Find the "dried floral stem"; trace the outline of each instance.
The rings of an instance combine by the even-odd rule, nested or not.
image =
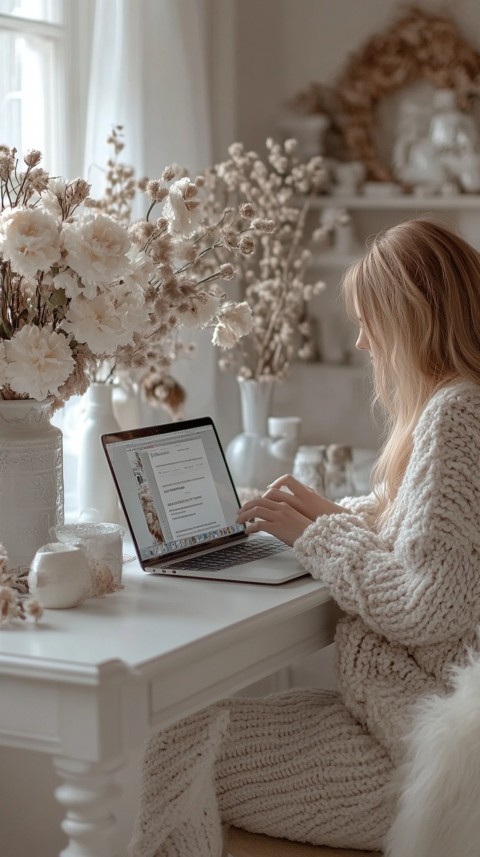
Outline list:
[[[307,221],[312,197],[326,187],[326,175],[321,158],[314,158],[304,164],[295,156],[296,142],[289,139],[283,145],[267,139],[267,159],[262,159],[256,152],[246,152],[241,144],[233,144],[229,150],[230,159],[212,168],[209,175],[212,218],[217,210],[217,199],[235,200],[252,219],[251,227],[262,226],[264,233],[258,242],[253,242],[241,263],[240,280],[245,298],[252,309],[254,322],[251,334],[240,343],[233,358],[225,357],[221,359],[222,368],[235,367],[242,377],[259,379],[273,377],[284,378],[299,343],[299,355],[306,358],[314,352],[313,344],[306,333],[305,306],[311,298],[324,287],[319,282],[311,285],[304,283],[307,257],[306,248],[315,238],[308,232]],[[302,330],[299,338],[300,318]]]

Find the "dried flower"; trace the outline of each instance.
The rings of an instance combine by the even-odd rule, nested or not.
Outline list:
[[[96,381],[117,380],[121,383],[139,385],[147,401],[161,406],[178,417],[186,393],[171,376],[171,367],[176,358],[191,356],[191,346],[176,336],[179,328],[212,328],[213,343],[228,348],[251,328],[242,305],[236,320],[234,309],[238,305],[228,299],[218,282],[234,280],[237,268],[236,262],[242,255],[254,252],[258,230],[250,222],[255,213],[255,207],[231,205],[219,209],[211,216],[209,171],[193,178],[173,164],[164,169],[159,180],[143,181],[150,203],[145,219],[128,226],[128,235],[136,250],[127,256],[139,275],[146,314],[140,324],[141,304],[130,299],[135,273],[125,276],[125,295],[110,308],[111,294],[94,298],[90,295],[84,304],[75,294],[76,284],[70,280],[65,283],[65,290],[72,296],[65,327],[68,331],[81,330],[83,341],[94,351],[101,336],[106,358],[102,365],[97,364],[93,376]],[[94,201],[94,207],[115,216],[110,202],[115,198],[122,224],[127,224],[131,217],[131,199],[121,195],[119,182],[114,188],[111,183],[120,175],[133,177],[132,169],[121,164],[116,157],[121,132],[115,128],[111,139],[115,152],[106,173],[107,184],[103,200]]]
[[[43,614],[43,607],[37,599],[31,598],[24,602],[24,607],[26,615],[31,616],[36,622],[40,620]]]
[[[4,546],[0,543],[0,626],[16,619],[24,620],[28,617],[34,618],[35,622],[39,621],[43,614],[43,607],[37,599],[24,597],[28,594],[28,587],[25,572],[8,572],[7,567],[8,558]]]
[[[242,253],[236,266],[246,304],[252,308],[252,331],[237,345],[234,341],[235,328],[231,326],[232,315],[220,313],[214,336],[214,343],[235,349],[234,355],[221,359],[222,369],[236,366],[239,376],[258,379],[265,377],[284,378],[296,353],[300,358],[309,359],[314,352],[314,345],[308,334],[299,332],[299,322],[305,315],[307,302],[318,292],[318,285],[304,281],[312,259],[307,246],[324,235],[324,231],[313,231],[307,218],[312,197],[326,188],[327,176],[322,159],[316,156],[303,164],[296,155],[296,140],[287,140],[283,145],[269,138],[266,142],[267,156],[264,161],[256,152],[247,152],[241,143],[234,143],[229,148],[230,159],[211,168],[207,175],[212,219],[219,214],[219,199],[238,202],[240,216],[250,218],[249,228],[240,234],[231,228],[224,232],[223,248],[228,251],[235,247]]]
[[[140,280],[147,284],[148,277],[136,258],[136,251],[126,228],[104,213],[93,213],[82,208],[91,187],[81,178],[69,183],[62,179],[50,179],[47,173],[38,167],[41,156],[36,150],[25,155],[26,172],[19,173],[15,150],[2,147],[0,156],[0,398],[52,398],[57,407],[73,394],[83,394],[91,378],[92,368],[123,343],[133,341],[133,327],[142,328],[148,312],[134,311],[134,304],[124,296],[125,282],[133,281],[128,293],[141,290]],[[103,302],[107,305],[110,327],[115,327],[115,343],[106,335]],[[138,303],[144,304],[143,293]]]
[[[27,166],[32,167],[37,166],[41,159],[41,152],[37,150],[30,150],[24,157],[24,161]]]

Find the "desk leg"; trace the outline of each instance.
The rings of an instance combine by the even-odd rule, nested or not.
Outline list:
[[[55,790],[55,795],[60,804],[65,807],[66,814],[61,826],[69,839],[69,843],[59,857],[118,857],[117,823],[113,810],[113,803],[122,791],[114,779],[114,774],[122,767],[122,763],[110,764],[89,763],[62,757],[58,757],[53,759],[55,770],[64,783]]]

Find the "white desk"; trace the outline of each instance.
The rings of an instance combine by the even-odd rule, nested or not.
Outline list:
[[[70,840],[62,857],[117,857],[114,809],[114,776],[135,749],[137,753],[148,736],[160,728],[233,692],[330,643],[339,611],[318,583],[307,577],[279,587],[153,577],[142,572],[134,562],[124,568],[124,591],[99,599],[92,599],[74,610],[47,610],[37,628],[20,622],[0,630],[0,744],[42,751],[53,756],[55,768],[63,783],[55,793],[66,812],[62,827]]]

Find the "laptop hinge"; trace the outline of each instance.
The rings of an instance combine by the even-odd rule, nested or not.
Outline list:
[[[244,532],[241,532],[230,535],[215,542],[215,545],[206,545],[195,548],[190,547],[186,549],[180,550],[172,555],[171,553],[151,558],[142,561],[142,566],[145,568],[151,567],[172,566],[179,562],[183,561],[185,557],[192,558],[211,553],[223,548],[227,545],[236,544],[247,539],[248,535]]]

